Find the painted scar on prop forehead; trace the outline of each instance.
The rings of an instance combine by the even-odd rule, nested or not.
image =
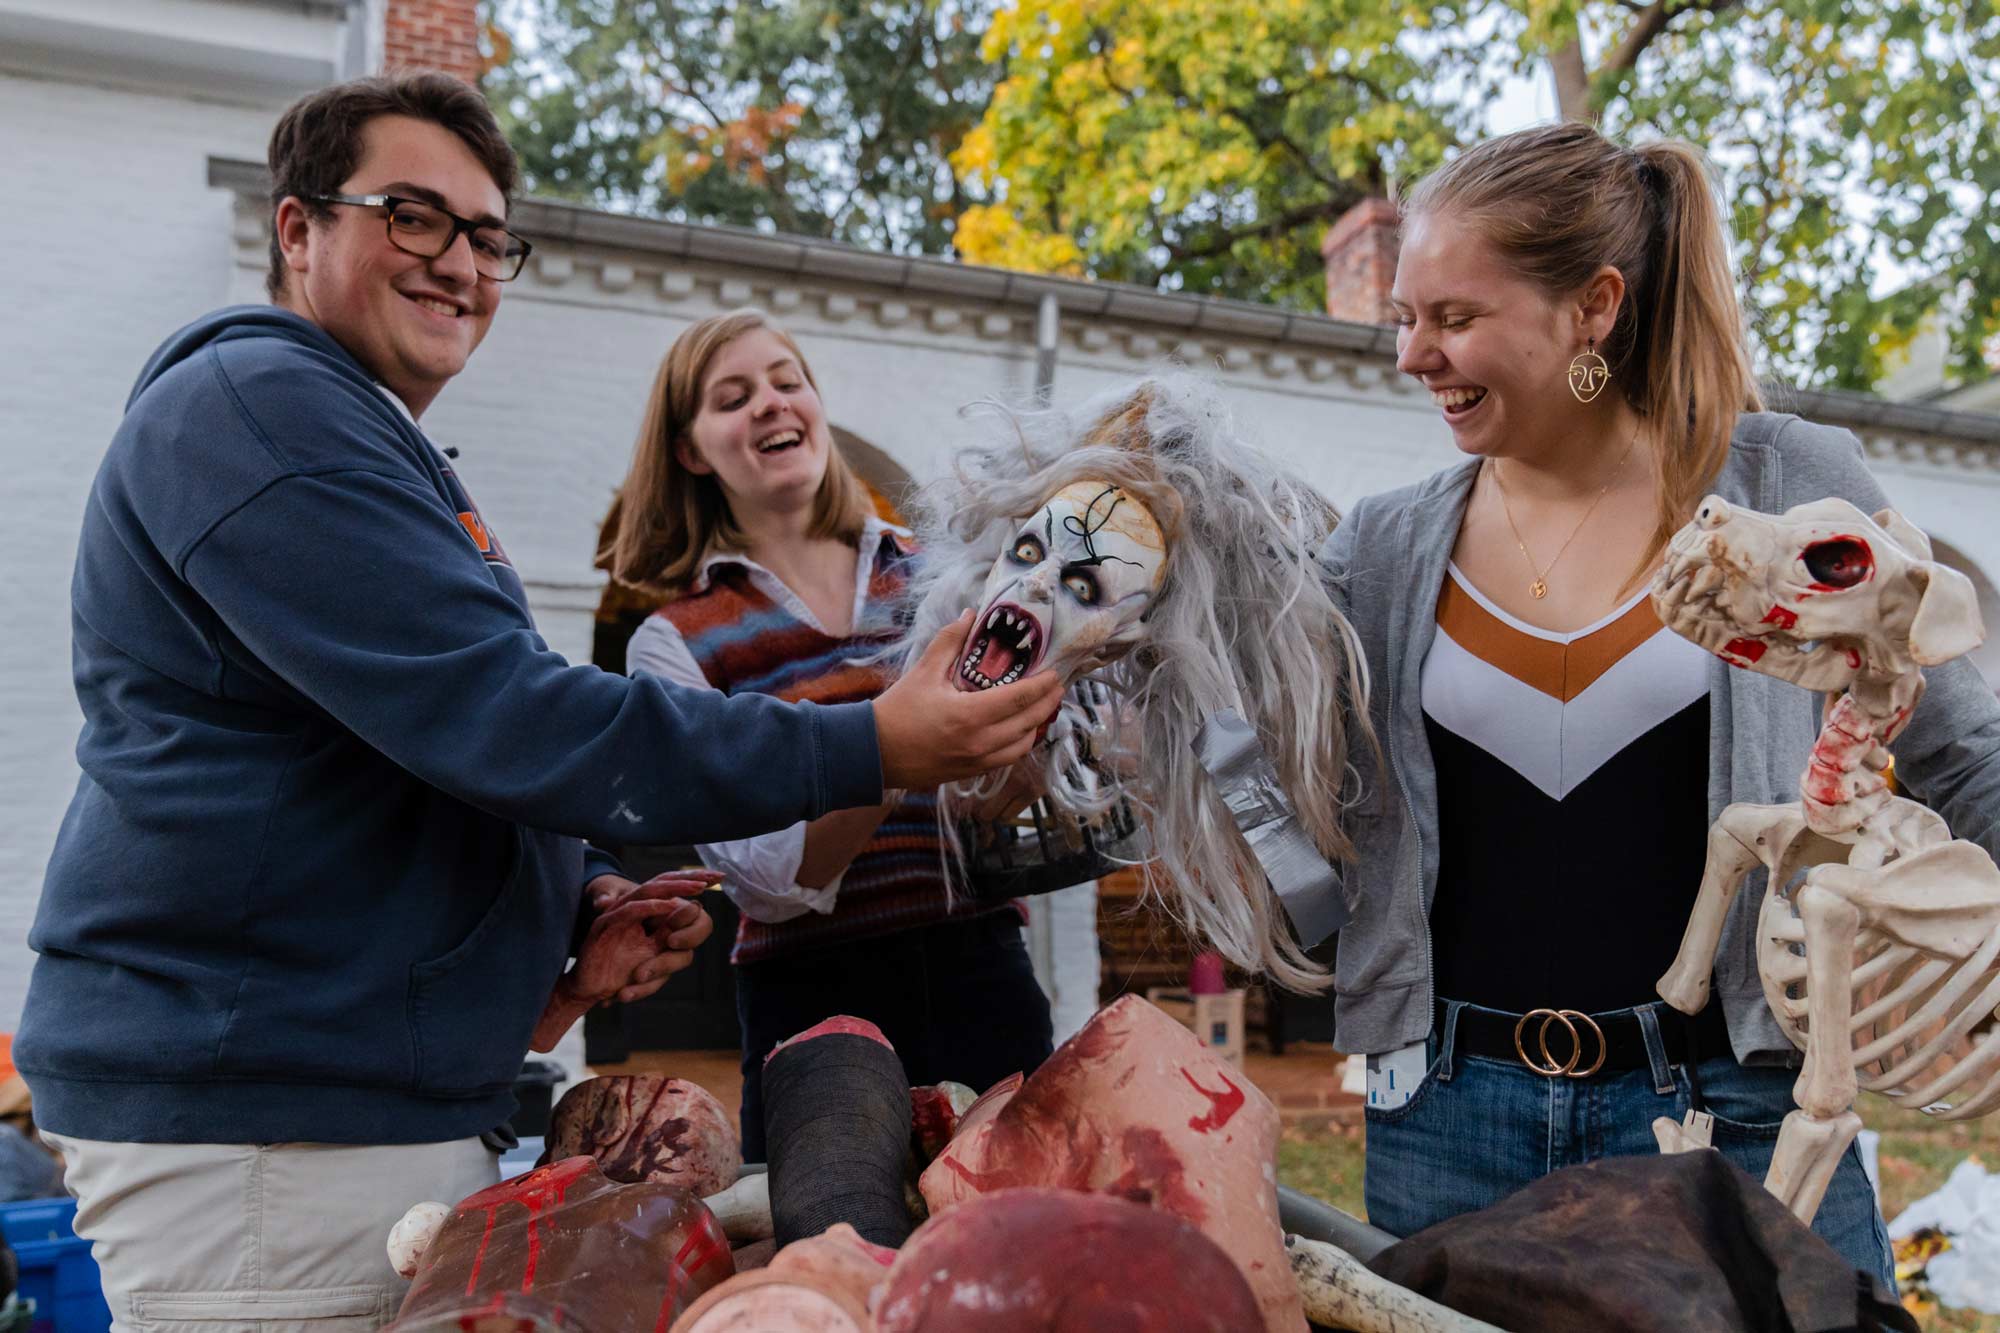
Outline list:
[[[1151,589],[1156,592],[1164,574],[1165,540],[1151,511],[1116,486],[1086,480],[1061,489],[1052,499],[1066,502],[1081,513],[1065,513],[1060,520],[1063,530],[1081,541],[1086,556],[1068,563],[1080,568],[1093,568],[1111,560],[1144,569],[1144,562],[1099,552],[1094,537],[1107,530],[1124,536],[1157,556],[1151,571]],[[1055,505],[1044,509],[1045,528],[1050,546],[1054,546]]]
[[[974,633],[958,669],[956,684],[967,691],[1006,684],[1044,666],[1074,676],[1121,655],[1137,640],[1141,620],[1161,586],[1167,552],[1157,519],[1135,496],[1101,479],[1086,479],[1061,488],[1019,527],[1010,547],[996,560],[988,576]]]

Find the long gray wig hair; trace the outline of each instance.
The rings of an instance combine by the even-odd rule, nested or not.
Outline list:
[[[1338,816],[1352,779],[1348,756],[1354,726],[1368,743],[1366,663],[1352,629],[1329,597],[1312,557],[1338,517],[1328,501],[1265,455],[1245,445],[1213,386],[1191,375],[1173,372],[1094,399],[1073,412],[980,406],[993,438],[960,452],[952,473],[919,489],[910,509],[923,560],[912,587],[914,622],[890,656],[907,668],[944,626],[980,603],[987,574],[1026,518],[1065,485],[1091,478],[1116,484],[1146,504],[1160,523],[1168,548],[1162,584],[1144,619],[1146,634],[1128,654],[1089,674],[1112,698],[1108,708],[1084,708],[1071,692],[1047,742],[1025,758],[1063,816],[1091,823],[1123,799],[1150,830],[1151,858],[1143,864],[1146,888],[1194,937],[1206,940],[1232,962],[1297,991],[1321,991],[1330,978],[1298,948],[1260,865],[1192,748],[1197,732],[1216,710],[1233,709],[1254,727],[1304,830],[1330,861],[1352,856]],[[947,831],[1011,776],[1005,772],[941,790],[938,815]],[[1124,762],[1078,763],[1080,750]]]

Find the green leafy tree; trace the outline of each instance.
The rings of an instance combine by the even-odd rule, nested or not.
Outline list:
[[[984,53],[1007,69],[982,120],[954,157],[967,186],[986,198],[960,220],[959,249],[974,260],[1311,306],[1320,302],[1319,237],[1325,226],[1368,193],[1381,193],[1398,162],[1429,163],[1472,128],[1484,93],[1469,80],[1476,64],[1454,33],[1429,29],[1431,6],[1380,0],[1273,0],[1255,5],[1204,0],[1015,0],[987,29]],[[1459,96],[1443,87],[1455,74]]]
[[[1317,242],[1327,223],[1362,195],[1429,166],[1480,131],[1498,72],[1511,68],[1552,82],[1562,114],[1597,121],[1617,137],[1678,136],[1706,146],[1717,160],[1739,241],[1745,290],[1766,371],[1813,384],[1867,388],[1927,320],[1950,331],[1954,371],[1977,379],[2000,326],[2000,14],[1993,0],[1463,0],[1425,6],[1318,0],[1242,5],[1180,0],[1013,0],[988,29],[985,54],[1005,67],[985,116],[954,159],[968,187],[985,197],[960,220],[960,251],[983,262],[1096,275],[1315,307],[1319,302]]]
[[[978,118],[990,91],[991,73],[978,51],[984,0],[491,0],[486,11],[493,62],[482,83],[519,151],[531,191],[696,221],[760,226],[898,251],[941,252],[950,249],[953,221],[968,201],[949,166],[949,156]]]

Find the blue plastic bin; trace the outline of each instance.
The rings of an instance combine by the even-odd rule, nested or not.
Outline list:
[[[75,1200],[66,1197],[0,1204],[0,1230],[20,1261],[19,1295],[37,1303],[29,1333],[108,1333],[111,1320],[89,1242],[74,1236]]]

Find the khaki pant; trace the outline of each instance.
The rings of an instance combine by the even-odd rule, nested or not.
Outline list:
[[[113,1333],[370,1333],[394,1316],[409,1285],[389,1267],[385,1246],[389,1230],[410,1206],[428,1199],[451,1204],[497,1181],[497,1157],[477,1139],[423,1145],[200,1145],[117,1143],[44,1135],[67,1159],[67,1188],[79,1199],[75,1231],[92,1242],[113,1320]]]

